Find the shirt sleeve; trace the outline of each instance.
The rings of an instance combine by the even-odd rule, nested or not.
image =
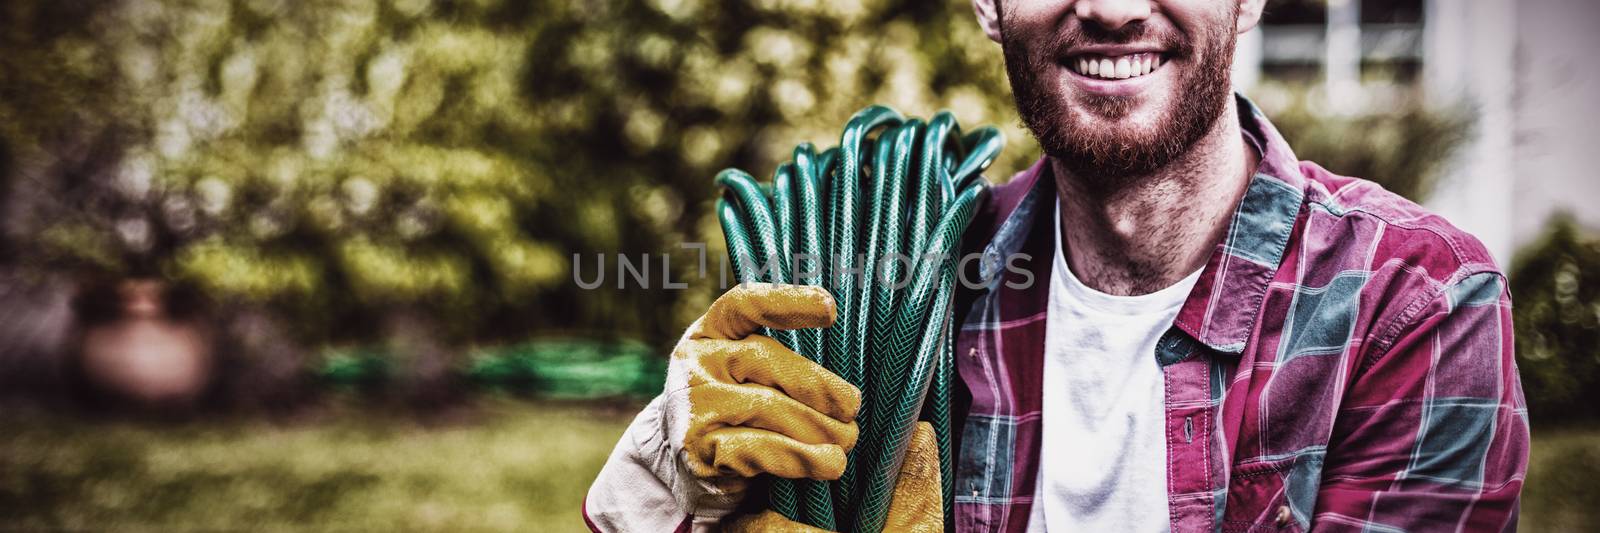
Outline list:
[[[583,506],[585,524],[595,533],[634,532],[690,532],[692,519],[680,504],[671,487],[673,480],[663,478],[662,473],[673,476],[671,449],[660,429],[664,402],[658,397],[636,416],[614,449],[587,493]]]
[[[1526,407],[1514,359],[1511,306],[1503,275],[1494,271],[1471,275],[1422,298],[1403,312],[1391,334],[1381,333],[1366,360],[1358,367],[1335,420],[1311,527],[1317,531],[1514,531],[1519,501],[1527,467],[1529,439]]]

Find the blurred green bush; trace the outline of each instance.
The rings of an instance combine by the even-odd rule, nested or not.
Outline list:
[[[515,345],[475,351],[470,357],[470,364],[462,373],[474,382],[495,390],[559,399],[649,398],[661,393],[667,362],[648,345],[637,341],[626,342],[600,343],[585,339],[541,339]]]
[[[1600,237],[1579,227],[1570,216],[1559,215],[1552,219],[1544,237],[1518,254],[1511,269],[1511,290],[1513,298],[1517,359],[1532,420],[1537,422],[1566,421],[1600,421],[1600,412],[1594,408],[1600,401]]]
[[[1369,89],[1359,109],[1347,110],[1327,109],[1326,96],[1317,85],[1268,82],[1257,88],[1253,95],[1301,160],[1313,161],[1335,173],[1367,179],[1378,183],[1393,192],[1419,203],[1425,202],[1458,148],[1471,138],[1475,115],[1458,103],[1427,103],[1416,89],[1381,85]]]
[[[344,0],[304,3],[269,0],[126,1],[95,3],[18,0],[0,8],[0,72],[5,72],[0,137],[7,212],[6,247],[30,251],[18,260],[33,267],[102,276],[161,276],[199,287],[217,300],[271,305],[311,344],[370,341],[391,310],[423,311],[439,323],[447,344],[518,340],[533,331],[669,340],[716,292],[715,275],[684,290],[618,288],[614,280],[591,292],[571,282],[573,256],[652,254],[674,254],[672,279],[688,280],[699,259],[678,244],[705,241],[718,258],[721,240],[709,211],[712,173],[723,167],[770,168],[800,139],[830,144],[839,124],[865,103],[880,102],[923,113],[948,107],[966,124],[1000,123],[1014,139],[1025,139],[1012,110],[998,47],[982,36],[965,1],[766,1],[730,3],[682,0],[584,2],[472,0]],[[1006,177],[1033,157],[1022,141],[1015,141],[995,173]]]
[[[544,338],[510,345],[469,349],[465,364],[452,370],[456,377],[486,392],[562,400],[592,400],[647,399],[661,392],[667,362],[649,345],[636,340],[600,341],[584,338]],[[397,378],[393,363],[398,357],[378,346],[328,348],[313,369],[320,380],[337,388],[378,395],[394,384]]]

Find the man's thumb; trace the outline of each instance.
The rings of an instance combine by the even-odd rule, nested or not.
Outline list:
[[[914,428],[895,488],[884,530],[920,533],[936,533],[944,531],[939,453],[932,426],[927,422],[918,422]]]

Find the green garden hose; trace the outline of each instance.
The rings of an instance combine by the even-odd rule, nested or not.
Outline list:
[[[779,223],[779,247],[784,256],[780,262],[789,283],[804,283],[813,279],[812,284],[821,285],[820,271],[812,257],[820,257],[820,218],[816,203],[816,183],[810,146],[803,144],[795,149],[795,162],[779,165],[774,184],[789,180],[800,182],[795,195],[785,199],[785,209],[780,210],[776,190],[774,196],[774,217],[788,217]],[[830,527],[833,511],[831,507],[832,497],[826,484],[802,480],[800,490],[809,516]],[[793,331],[791,348],[822,364],[821,329]],[[802,174],[797,178],[793,175],[797,172]]]
[[[939,447],[945,525],[952,529],[953,466],[949,404],[954,376],[952,307],[959,240],[986,189],[980,177],[1002,148],[1003,138],[995,128],[980,128],[964,136],[951,113],[941,111],[926,123],[881,106],[870,106],[853,116],[842,133],[839,146],[819,153],[809,143],[796,146],[792,161],[779,164],[768,187],[736,168],[722,171],[715,180],[725,190],[717,206],[733,268],[740,281],[825,285],[835,297],[837,317],[833,327],[820,330],[768,331],[769,335],[862,389],[864,402],[857,418],[862,435],[841,478],[832,482],[774,479],[769,492],[771,508],[793,520],[830,530],[876,532],[882,529],[913,424],[920,418],[932,421]]]
[[[876,143],[880,148],[873,150],[874,141],[868,135],[881,127],[894,128],[905,119],[899,113],[886,107],[870,106],[851,118],[841,136],[837,174],[830,183],[830,218],[828,230],[828,254],[829,288],[834,295],[838,309],[835,325],[826,332],[826,359],[833,358],[838,366],[824,365],[854,385],[864,389],[866,375],[864,343],[866,339],[866,322],[859,320],[857,309],[870,309],[870,301],[861,301],[857,298],[868,298],[870,291],[858,290],[856,281],[871,279],[871,264],[858,264],[857,251],[863,251],[858,242],[861,213],[859,188],[863,168],[885,169],[886,156],[872,167],[864,167],[864,155],[888,153],[881,148],[888,140]],[[845,472],[836,483],[835,497],[847,516],[855,514],[856,450],[851,450]],[[867,425],[864,405],[857,423],[863,426]]]
[[[776,282],[781,284],[784,280],[773,278],[773,273],[782,271],[781,265],[772,265],[772,261],[782,261],[775,253],[768,253],[763,243],[773,243],[773,238],[762,239],[760,235],[765,231],[769,238],[775,229],[771,225],[767,199],[763,195],[760,186],[748,174],[736,169],[728,169],[718,174],[716,182],[729,192],[718,203],[718,215],[723,228],[733,269],[740,281]],[[775,484],[771,489],[773,509],[787,516],[798,517],[793,485],[787,483]],[[766,330],[764,334],[793,349],[794,331]],[[767,225],[758,225],[758,220],[768,221]]]
[[[793,166],[800,174],[799,202],[795,214],[799,219],[796,225],[799,232],[791,237],[798,243],[794,246],[800,253],[792,265],[799,278],[796,283],[823,285],[822,244],[823,207],[820,203],[824,167],[820,167],[813,148],[809,143],[802,143],[795,148]],[[836,529],[835,497],[828,483],[811,480],[795,481],[808,523],[827,529]],[[824,342],[823,330],[812,329],[799,332],[799,344],[794,349],[823,364]]]
[[[860,499],[856,531],[880,531],[886,517],[894,484],[910,435],[911,423],[915,422],[943,347],[945,325],[954,288],[955,273],[953,256],[958,248],[960,237],[975,210],[975,204],[984,190],[980,184],[962,191],[940,222],[925,250],[930,259],[919,262],[912,287],[886,337],[889,341],[885,350],[872,354],[887,370],[874,373],[874,402],[870,404],[878,414],[873,417],[881,422],[866,427],[858,447],[864,450],[864,484],[858,491]],[[887,368],[904,369],[900,372],[890,372]]]

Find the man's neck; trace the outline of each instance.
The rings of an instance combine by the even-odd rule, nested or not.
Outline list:
[[[1089,179],[1071,174],[1058,161],[1051,160],[1061,206],[1059,222],[1068,263],[1074,274],[1091,288],[1113,295],[1144,295],[1176,283],[1205,265],[1216,244],[1222,241],[1234,211],[1248,185],[1259,156],[1244,143],[1235,102],[1230,98],[1226,109],[1207,134],[1184,155],[1149,175],[1130,179],[1124,187],[1107,191],[1085,186]]]

